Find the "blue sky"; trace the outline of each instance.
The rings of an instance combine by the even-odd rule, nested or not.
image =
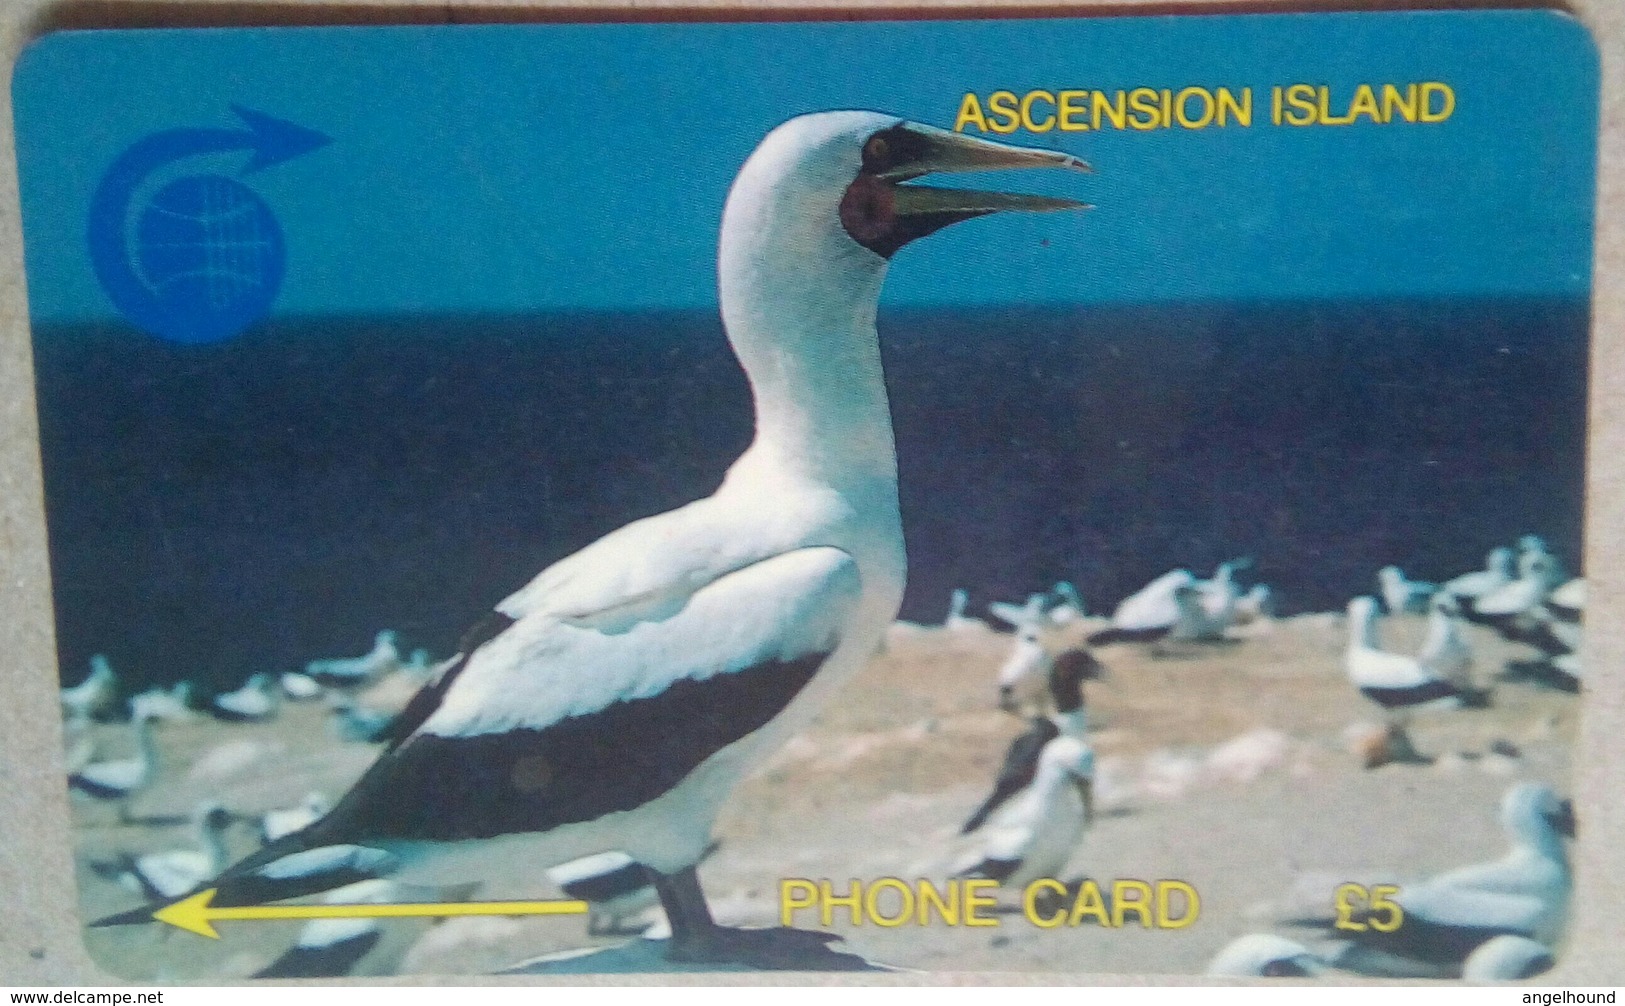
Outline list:
[[[24,54],[14,84],[30,299],[40,321],[111,316],[86,255],[85,220],[91,192],[114,157],[146,133],[180,127],[234,127],[233,102],[330,134],[330,146],[244,178],[275,210],[287,238],[288,272],[275,310],[286,314],[511,311],[711,306],[716,232],[729,180],[761,135],[802,111],[861,106],[950,127],[964,92],[1205,86],[1255,89],[1253,128],[1012,134],[1010,141],[1063,148],[1094,163],[1096,175],[1006,176],[1003,185],[1083,197],[1098,207],[1086,214],[999,217],[952,228],[898,254],[885,297],[893,305],[1435,295],[1581,295],[1589,288],[1597,91],[1596,51],[1580,26],[1542,11],[861,24],[591,25],[92,32],[50,35]],[[1286,128],[1267,124],[1271,85],[1310,82],[1345,93],[1361,82],[1446,81],[1457,94],[1457,110],[1444,124]],[[245,154],[194,157],[176,170],[237,173]]]

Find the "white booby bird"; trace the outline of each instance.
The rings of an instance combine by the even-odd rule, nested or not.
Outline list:
[[[1211,976],[1240,977],[1311,977],[1323,974],[1329,970],[1328,963],[1298,942],[1268,933],[1253,933],[1238,938],[1220,950],[1207,965],[1204,974]]]
[[[1363,596],[1352,599],[1348,604],[1349,638],[1343,662],[1350,681],[1367,698],[1391,713],[1427,708],[1452,708],[1461,706],[1463,697],[1459,688],[1415,658],[1382,650],[1376,633],[1377,603],[1372,597]]]
[[[961,827],[962,835],[987,827],[978,851],[956,871],[957,876],[988,877],[1017,890],[1040,878],[1056,878],[1093,817],[1093,751],[1085,738],[1087,725],[1082,682],[1097,675],[1098,667],[1084,650],[1069,652],[1070,659],[1058,661],[1048,681],[1057,712],[1047,717],[1034,717],[1029,730],[1012,741],[991,793]]]
[[[1237,594],[1232,589],[1215,596],[1194,585],[1179,585],[1174,588],[1172,596],[1178,615],[1167,633],[1167,639],[1188,642],[1218,642],[1226,640],[1226,632],[1233,623]],[[1216,607],[1208,607],[1216,599]]]
[[[1197,581],[1188,570],[1178,569],[1164,574],[1121,602],[1113,614],[1111,627],[1088,636],[1089,645],[1104,645],[1115,642],[1159,640],[1168,634],[1180,619],[1181,609],[1175,593],[1181,588],[1194,587]]]
[[[589,902],[588,935],[601,936],[628,932],[626,921],[642,914],[657,904],[658,900],[649,871],[623,852],[611,851],[584,857],[545,870],[548,877],[567,897]]]
[[[1522,936],[1502,934],[1486,942],[1473,951],[1463,963],[1461,977],[1465,981],[1487,983],[1526,979],[1540,975],[1551,969],[1557,963],[1551,949],[1540,942]]]
[[[319,698],[323,693],[323,686],[308,674],[288,670],[279,676],[278,683],[283,696],[292,701],[307,701]]]
[[[1579,691],[1582,674],[1579,652],[1583,641],[1582,622],[1586,597],[1586,585],[1584,579],[1574,579],[1553,590],[1546,598],[1515,619],[1497,626],[1507,637],[1533,646],[1541,651],[1541,659],[1533,662],[1518,662],[1509,666],[1565,691]]]
[[[523,876],[530,869],[616,848],[649,867],[672,929],[668,958],[772,968],[809,966],[808,955],[826,954],[828,934],[727,929],[714,924],[693,868],[708,846],[714,817],[735,784],[815,713],[876,651],[900,604],[905,577],[895,452],[875,324],[879,293],[891,255],[907,242],[958,221],[1006,210],[1059,211],[1084,205],[1068,199],[902,185],[930,173],[1042,167],[1087,168],[1067,153],[1011,147],[866,111],[801,115],[772,131],[745,163],[727,198],[718,252],[723,325],[752,386],[757,436],[712,497],[628,525],[551,566],[503,602],[465,638],[460,656],[411,702],[381,757],[325,818],[243,860],[218,879],[215,905],[243,905],[312,893],[386,870],[411,883]],[[102,924],[148,921],[132,912]]]
[[[1516,578],[1496,589],[1462,602],[1462,614],[1467,620],[1491,627],[1509,641],[1529,643],[1545,650],[1551,650],[1548,634],[1542,629],[1539,608],[1566,579],[1560,561],[1549,552],[1544,540],[1527,534],[1519,543]]]
[[[260,673],[254,675],[239,689],[214,696],[210,703],[210,711],[216,718],[229,722],[262,722],[274,718],[279,708],[279,698],[269,674]]]
[[[1267,584],[1256,583],[1236,601],[1233,613],[1233,622],[1238,625],[1269,621],[1275,617],[1276,605],[1273,591]]]
[[[331,810],[332,803],[324,793],[313,791],[306,794],[302,800],[293,806],[273,809],[266,812],[259,819],[260,836],[263,843],[269,843],[307,827]]]
[[[1224,619],[1227,624],[1234,620],[1235,607],[1243,596],[1234,574],[1253,565],[1251,558],[1239,558],[1220,563],[1211,579],[1190,584],[1198,590],[1202,607],[1211,617]]]
[[[1440,592],[1458,599],[1469,598],[1476,599],[1501,588],[1513,580],[1515,576],[1515,559],[1513,550],[1505,547],[1496,547],[1487,555],[1485,568],[1457,576],[1441,585]]]
[[[90,659],[91,669],[86,678],[77,685],[60,689],[61,708],[64,717],[71,720],[96,718],[112,710],[117,698],[118,680],[107,657],[102,654],[95,654]]]
[[[1572,805],[1562,800],[1547,785],[1525,782],[1510,787],[1500,803],[1500,820],[1511,842],[1511,850],[1500,860],[1452,870],[1416,884],[1405,885],[1392,899],[1404,912],[1400,928],[1386,933],[1370,927],[1360,933],[1334,929],[1334,935],[1351,940],[1353,947],[1338,957],[1338,966],[1369,973],[1381,973],[1379,955],[1454,967],[1462,965],[1470,953],[1499,935],[1514,935],[1555,947],[1565,927],[1573,880],[1563,839],[1575,833]],[[1355,923],[1370,921],[1360,912],[1355,912]]]
[[[141,716],[132,721],[131,730],[135,736],[136,752],[133,757],[90,763],[71,773],[67,779],[70,789],[100,800],[119,802],[120,817],[127,816],[127,800],[148,785],[156,773],[158,758],[152,727],[153,719],[149,716]]]
[[[1380,594],[1387,609],[1392,614],[1425,612],[1429,599],[1440,589],[1435,584],[1408,579],[1399,567],[1390,564],[1377,572]]]
[[[154,687],[132,696],[129,701],[128,706],[132,719],[143,717],[171,722],[185,722],[196,718],[191,706],[194,688],[191,683],[183,680],[176,683],[168,689]]]
[[[97,862],[90,864],[96,873],[154,901],[173,899],[189,893],[202,883],[214,877],[225,866],[227,854],[223,836],[234,820],[233,815],[218,804],[204,803],[195,808],[192,819],[196,847],[135,855],[124,854],[117,862]]]
[[[378,917],[314,919],[302,927],[292,947],[270,964],[254,974],[255,978],[338,977],[351,974],[356,965],[376,946],[384,933]],[[341,887],[327,893],[322,900],[327,905],[364,905],[392,903],[400,899],[401,892],[394,882],[383,879],[370,879]]]
[[[1018,632],[1031,629],[1035,630],[1047,626],[1046,599],[1045,594],[1041,592],[1031,593],[1022,605],[999,601],[990,602],[988,606],[989,613],[1015,628]]]
[[[1034,689],[1043,690],[1054,662],[1054,656],[1046,645],[1043,632],[1036,626],[1022,628],[1016,635],[1009,653],[997,672],[998,706],[1006,711],[1017,712],[1033,698]]]
[[[951,595],[950,609],[943,623],[943,628],[952,632],[979,630],[986,629],[987,625],[982,620],[970,617],[965,614],[968,605],[969,595],[967,591],[961,588],[956,588]]]
[[[1462,636],[1456,615],[1459,609],[1453,595],[1441,593],[1435,596],[1429,606],[1426,636],[1416,658],[1423,667],[1464,691],[1471,685],[1470,676],[1473,659],[1471,650]]]
[[[392,630],[382,630],[376,634],[373,648],[361,657],[316,659],[307,662],[305,674],[323,683],[341,686],[354,686],[362,684],[381,674],[400,666],[400,656],[397,646],[397,634]]]
[[[1519,539],[1517,565],[1520,576],[1538,576],[1546,582],[1548,592],[1568,580],[1567,573],[1560,559],[1552,553],[1544,539],[1536,535],[1525,535]]]
[[[1055,584],[1050,593],[1053,602],[1047,613],[1049,620],[1057,626],[1064,626],[1087,617],[1085,604],[1075,585],[1068,581],[1060,581]]]

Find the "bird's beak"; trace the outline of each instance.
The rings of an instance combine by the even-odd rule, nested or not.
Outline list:
[[[877,175],[884,180],[899,183],[932,174],[939,174],[1035,168],[1061,168],[1089,172],[1091,166],[1077,157],[1058,151],[1017,147],[914,123],[903,123],[900,128],[914,141],[910,155]],[[1090,208],[1088,204],[1072,199],[1036,195],[900,185],[895,188],[895,211],[898,216],[946,215],[961,219],[1004,211],[1044,212]]]
[[[1568,800],[1563,800],[1560,805],[1559,813],[1552,822],[1555,829],[1562,835],[1571,839],[1577,836],[1577,823],[1572,802]]]

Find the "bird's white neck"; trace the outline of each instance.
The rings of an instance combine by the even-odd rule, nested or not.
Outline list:
[[[812,227],[792,214],[781,212],[776,199],[749,191],[743,176],[728,200],[719,250],[719,290],[722,315],[729,339],[749,379],[756,409],[756,437],[750,453],[759,459],[836,486],[878,480],[896,484],[895,448],[875,325],[879,297],[887,262],[841,233]]]
[[[209,873],[211,878],[223,870],[228,863],[228,853],[221,830],[215,827],[211,827],[209,823],[203,821],[198,828],[198,840],[200,848],[207,858]]]
[[[1379,649],[1379,644],[1376,628],[1376,614],[1373,608],[1365,607],[1351,613],[1349,628],[1349,649]]]
[[[1087,716],[1084,707],[1066,712],[1058,712],[1051,714],[1050,718],[1055,724],[1062,735],[1078,739],[1083,739],[1087,729]]]

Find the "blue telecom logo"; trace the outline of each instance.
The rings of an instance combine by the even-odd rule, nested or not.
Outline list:
[[[240,178],[312,151],[332,142],[326,135],[235,104],[231,108],[246,128],[179,128],[149,134],[128,147],[106,171],[91,200],[87,238],[92,266],[103,289],[124,318],[148,333],[180,343],[208,343],[231,338],[268,315],[282,284],[286,261],[284,236],[272,209],[259,194],[239,180],[220,174],[186,174],[163,183],[148,195],[141,194],[152,174],[187,157],[251,151]]]

